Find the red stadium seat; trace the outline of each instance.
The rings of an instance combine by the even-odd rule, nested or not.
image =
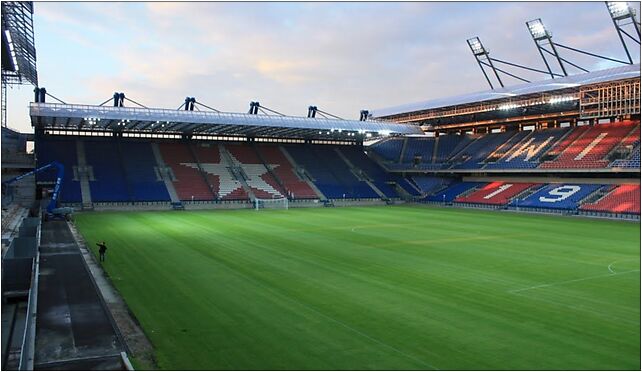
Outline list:
[[[620,213],[640,214],[640,185],[618,185],[612,189],[609,193],[600,199],[593,203],[589,203],[585,204],[580,207],[580,210],[601,212]]]
[[[559,153],[559,155],[555,160],[544,162],[539,168],[558,169],[597,168],[603,168],[607,166],[609,161],[604,159],[614,148],[622,143],[622,140],[633,134],[632,131],[637,129],[637,123],[628,121],[608,124],[600,124],[592,126],[580,127],[576,128],[563,141],[559,143],[551,153]]]
[[[466,196],[455,199],[455,202],[483,204],[498,205],[504,205],[509,203],[511,199],[515,197],[524,191],[536,185],[532,183],[519,183],[497,182],[492,182]]]

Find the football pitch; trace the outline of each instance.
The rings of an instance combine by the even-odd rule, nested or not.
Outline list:
[[[103,212],[77,214],[76,224],[95,254],[95,242],[105,240],[109,248],[105,268],[153,344],[160,369],[292,370],[376,369],[389,370],[507,369],[512,370],[535,369],[640,370],[640,225],[634,223],[514,213],[412,206],[378,207],[168,212]]]

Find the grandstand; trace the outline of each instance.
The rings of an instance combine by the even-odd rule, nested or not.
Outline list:
[[[521,210],[556,211],[587,215],[599,211],[582,205],[595,202],[595,195],[604,192],[604,185],[639,185],[639,154],[640,136],[639,101],[626,98],[628,114],[597,118],[582,111],[587,93],[607,89],[639,90],[639,65],[567,77],[561,90],[558,79],[505,89],[511,98],[497,98],[497,91],[403,106],[405,113],[399,108],[372,111],[377,120],[360,121],[152,109],[114,106],[108,107],[36,102],[30,108],[36,135],[38,166],[57,160],[70,170],[64,177],[61,200],[64,204],[84,209],[123,207],[184,208],[251,207],[255,199],[288,198],[297,205],[331,205],[338,201],[366,202],[403,201],[450,203],[469,206],[482,205],[508,209],[519,206]],[[571,191],[565,203],[548,205],[546,194]],[[556,96],[574,97],[574,114],[570,117],[567,105],[558,106]],[[490,117],[489,105],[493,106],[501,117],[482,124],[477,116]],[[38,185],[52,184],[54,175],[38,175]],[[638,218],[636,214],[613,208],[613,215]],[[546,114],[527,115],[535,107]],[[564,180],[571,176],[577,184],[566,185]],[[528,178],[524,183],[514,179],[516,175]],[[447,118],[447,124],[435,119],[436,115]],[[518,102],[531,102],[521,110]],[[105,153],[115,154],[110,158],[103,157]],[[510,103],[511,110],[501,108]]]

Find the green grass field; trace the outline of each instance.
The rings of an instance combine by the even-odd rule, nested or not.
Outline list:
[[[249,210],[192,212],[90,213],[76,215],[76,223],[93,250],[95,241],[106,240],[109,247],[105,268],[136,316],[154,345],[160,369],[300,369],[304,370],[361,369],[545,369],[640,370],[640,225],[633,223],[459,209],[400,207],[329,208],[258,211]]]

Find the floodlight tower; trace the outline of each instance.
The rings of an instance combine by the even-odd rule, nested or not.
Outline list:
[[[485,70],[483,66],[486,65],[492,69],[501,87],[505,87],[504,86],[495,67],[494,66],[490,57],[489,56],[489,52],[483,45],[478,37],[474,37],[467,40],[467,42],[475,58],[487,81],[491,88],[494,89],[493,85]]]
[[[630,64],[632,64],[633,60],[624,39],[623,35],[625,35],[638,44],[640,44],[641,33],[640,26],[635,17],[635,12],[627,2],[620,2],[606,1],[605,3],[617,32],[628,58]],[[631,23],[637,35],[637,39],[626,31],[625,26],[629,25]]]
[[[569,76],[558,53],[552,40],[552,35],[546,28],[540,18],[526,22],[527,27],[535,43],[548,71],[552,78],[554,78],[554,74],[543,52],[545,52],[554,56],[558,62],[564,76]],[[551,48],[552,52],[544,47],[548,44]]]

